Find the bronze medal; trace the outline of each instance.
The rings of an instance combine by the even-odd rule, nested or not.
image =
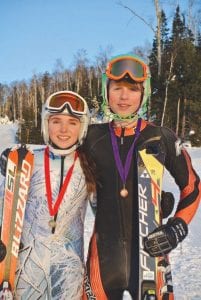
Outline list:
[[[114,129],[111,122],[109,123],[109,127],[112,145],[113,152],[116,166],[118,170],[119,175],[122,181],[123,186],[121,190],[120,191],[120,195],[122,198],[126,198],[128,195],[128,191],[125,187],[127,178],[132,161],[133,153],[135,148],[135,144],[140,133],[141,123],[141,118],[139,118],[137,122],[137,124],[134,137],[131,145],[126,156],[125,162],[124,166],[123,164],[120,156],[118,143],[117,142],[117,137],[116,137]],[[123,142],[120,144],[123,145]]]
[[[120,192],[121,197],[126,198],[128,195],[128,190],[125,188],[123,188]]]

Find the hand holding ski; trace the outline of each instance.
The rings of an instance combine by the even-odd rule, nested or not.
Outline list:
[[[1,173],[4,177],[6,176],[7,162],[9,154],[11,150],[11,148],[7,148],[1,153],[0,160],[0,169]]]
[[[175,201],[174,196],[171,192],[168,192],[162,191],[161,196],[161,219],[165,219],[165,218],[169,217],[172,212],[174,208]]]
[[[167,254],[172,250],[177,247],[178,243],[182,241],[187,236],[188,232],[188,228],[186,223],[180,218],[176,218],[174,219],[170,219],[167,224],[160,226],[157,228],[151,233],[146,237],[144,239],[144,249],[149,255],[153,257],[162,256]]]

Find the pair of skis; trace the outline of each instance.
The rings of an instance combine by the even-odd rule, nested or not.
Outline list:
[[[161,207],[161,200],[162,184],[164,168],[165,154],[162,150],[159,140],[155,139],[148,141],[138,153],[138,192],[139,226],[139,291],[138,300],[173,300],[174,298],[172,282],[171,268],[169,262],[167,254],[162,257],[150,257],[143,249],[143,240],[146,235],[162,224]]]
[[[25,211],[26,204],[30,182],[34,159],[33,153],[24,145],[11,149],[8,155],[6,173],[2,215],[1,234],[1,239],[6,247],[6,256],[0,264],[0,299],[13,299],[13,294],[18,255]]]

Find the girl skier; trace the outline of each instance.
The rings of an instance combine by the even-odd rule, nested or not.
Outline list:
[[[83,288],[84,264],[83,266],[84,254],[83,236],[84,232],[83,226],[87,204],[87,198],[90,193],[94,192],[95,186],[91,166],[87,164],[84,153],[81,146],[86,135],[89,121],[89,113],[87,103],[82,97],[75,93],[70,91],[59,91],[49,96],[43,107],[42,114],[42,131],[46,148],[38,149],[34,150],[34,166],[30,184],[30,188],[26,206],[24,222],[19,255],[19,261],[16,276],[16,287],[14,293],[14,299],[28,300],[44,299],[73,300],[77,300],[81,299]]]

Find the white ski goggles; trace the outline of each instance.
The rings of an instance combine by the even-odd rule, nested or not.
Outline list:
[[[72,92],[63,92],[55,94],[49,99],[49,102],[46,108],[50,113],[60,113],[66,108],[70,113],[81,116],[86,114],[87,110],[86,104],[84,99],[77,94]]]

